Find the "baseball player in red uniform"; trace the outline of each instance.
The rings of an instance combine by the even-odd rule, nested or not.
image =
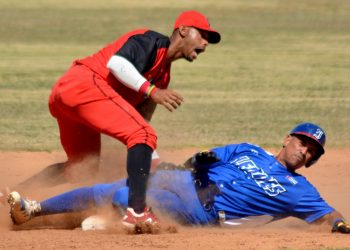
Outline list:
[[[91,156],[95,159],[99,159],[101,144],[101,134],[105,134],[118,140],[127,146],[127,166],[129,193],[127,213],[122,222],[126,226],[132,228],[139,224],[148,223],[156,226],[159,222],[146,205],[145,200],[146,185],[150,170],[152,152],[157,148],[157,134],[148,122],[151,118],[157,104],[162,105],[170,111],[174,110],[182,104],[183,98],[178,92],[168,89],[172,61],[183,58],[191,62],[197,58],[200,53],[204,52],[208,43],[217,44],[221,38],[219,33],[211,28],[206,16],[196,11],[185,11],[177,17],[172,35],[169,37],[148,29],[135,30],[125,34],[96,53],[85,58],[76,60],[65,74],[55,84],[49,99],[49,106],[51,114],[56,118],[59,127],[61,143],[67,155],[68,159],[65,165],[65,173],[68,178],[74,169],[74,165]],[[98,161],[96,161],[92,170],[97,171],[98,167]]]

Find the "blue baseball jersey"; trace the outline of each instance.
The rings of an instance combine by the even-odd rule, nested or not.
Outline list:
[[[264,150],[258,146],[246,143],[240,144],[233,144],[213,149],[220,161],[208,166],[207,173],[210,182],[215,183],[220,190],[220,194],[216,195],[213,206],[216,211],[223,211],[226,220],[229,220],[251,216],[269,215],[276,219],[292,216],[302,219],[310,223],[323,216],[335,210],[327,204],[313,185],[304,177],[296,173],[288,171],[284,166],[280,164],[272,154]]]
[[[212,149],[220,160],[215,163],[202,166],[200,174],[193,177],[190,171],[172,170],[163,170],[157,171],[150,177],[147,193],[147,201],[149,205],[171,216],[180,222],[197,225],[216,224],[220,221],[228,225],[240,225],[242,220],[247,218],[260,220],[263,216],[269,217],[268,221],[280,219],[290,216],[297,217],[310,223],[335,210],[322,199],[314,186],[308,182],[306,178],[296,173],[290,172],[282,165],[276,159],[273,155],[258,146],[246,143],[228,145]],[[112,202],[117,206],[128,207],[128,187],[125,180],[109,184],[98,184],[93,187],[94,198],[97,205],[103,205]],[[214,196],[214,200],[209,209],[200,203],[194,183],[195,178],[199,178],[201,182],[215,184],[221,192]]]

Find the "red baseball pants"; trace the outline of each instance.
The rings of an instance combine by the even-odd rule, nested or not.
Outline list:
[[[60,132],[61,143],[67,155],[69,161],[73,162],[78,161],[89,155],[99,155],[101,147],[101,133],[108,135],[120,141],[129,148],[137,144],[146,144],[153,149],[156,149],[157,138],[154,130],[133,107],[114,90],[107,82],[84,65],[73,65],[58,81],[54,87],[50,96],[49,103],[50,112],[57,120]]]

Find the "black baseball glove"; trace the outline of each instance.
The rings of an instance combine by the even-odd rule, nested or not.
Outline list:
[[[217,158],[216,153],[209,150],[204,150],[206,151],[202,151],[195,154],[192,159],[194,163],[200,165],[211,164],[219,161],[220,159]]]
[[[349,224],[342,219],[339,219],[338,221],[337,219],[333,225],[332,232],[338,232],[346,234],[349,234],[350,232],[350,224]]]
[[[189,170],[195,172],[199,171],[201,169],[205,166],[219,161],[220,160],[213,151],[206,150],[205,151],[201,151],[197,153],[182,164],[177,165],[173,163],[167,162],[162,162],[157,166],[157,170]]]
[[[186,161],[183,165],[186,167],[184,168],[190,169],[194,171],[198,171],[202,169],[206,166],[214,163],[220,161],[220,160],[216,155],[216,153],[209,150],[204,150],[206,151],[201,151],[197,153]]]

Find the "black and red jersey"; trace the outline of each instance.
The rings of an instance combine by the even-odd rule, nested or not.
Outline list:
[[[146,29],[139,29],[127,33],[122,36],[96,53],[85,58],[76,60],[75,63],[85,65],[101,77],[106,80],[108,84],[126,100],[132,105],[135,106],[143,101],[145,97],[143,93],[137,92],[120,83],[107,68],[107,64],[110,58],[114,55],[119,55],[129,60],[144,77],[150,82],[159,88],[164,89],[168,87],[170,80],[170,72],[171,64],[166,62],[166,57],[170,42],[169,37],[163,35],[154,31]]]

